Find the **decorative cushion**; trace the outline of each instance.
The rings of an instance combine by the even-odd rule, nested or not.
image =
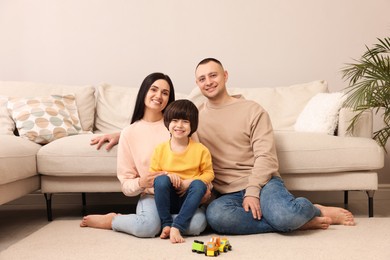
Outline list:
[[[241,94],[245,99],[252,100],[260,104],[269,114],[272,122],[273,128],[276,130],[294,130],[294,125],[300,113],[310,99],[316,94],[321,93],[328,92],[327,82],[322,80],[288,86],[272,87],[262,87],[240,88],[228,88],[229,95]],[[188,98],[198,106],[206,100],[197,86],[189,95]]]
[[[13,133],[15,126],[13,121],[9,114],[7,107],[8,97],[4,96],[0,96],[0,135],[13,135]]]
[[[73,92],[76,98],[76,103],[82,128],[85,131],[92,131],[94,122],[95,114],[95,87],[91,86],[75,85],[65,85],[42,83],[18,81],[0,81],[0,95],[11,97],[40,97],[52,95],[66,95]]]
[[[103,84],[97,87],[97,98],[96,109],[95,130],[96,133],[111,133],[121,131],[125,127],[129,125],[132,117],[139,88],[116,86],[107,84]],[[187,96],[176,92],[175,95],[176,99],[183,99]]]
[[[67,95],[54,95],[42,97],[24,98],[9,98],[8,107],[21,137],[29,139],[31,141],[41,144],[45,144],[60,138],[71,135],[75,135],[83,132],[81,127],[77,109],[75,96],[72,93]]]
[[[313,132],[334,135],[337,125],[339,112],[346,97],[344,93],[338,92],[333,93],[320,93],[314,96],[307,104],[303,110],[300,114],[294,126],[295,131],[302,132]]]

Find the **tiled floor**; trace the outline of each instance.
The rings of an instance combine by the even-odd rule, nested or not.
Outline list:
[[[11,245],[36,231],[48,223],[46,216],[46,209],[44,204],[24,205],[10,203],[5,205],[0,205],[0,252]],[[75,204],[61,204],[59,205],[53,204],[53,219],[82,219],[82,209],[81,205]],[[87,213],[98,214],[102,214],[114,211],[116,212],[127,213],[134,211],[134,207],[129,207],[124,204],[108,205],[102,205],[96,204],[87,206]],[[364,193],[353,196],[354,197],[350,198],[349,209],[357,218],[368,216],[367,205],[367,201]],[[388,199],[384,196],[376,196],[374,208],[374,217],[390,217],[390,198]],[[340,199],[341,203],[326,204],[329,205],[343,207],[342,199]],[[313,198],[307,197],[312,201],[318,201],[318,197],[314,196]]]

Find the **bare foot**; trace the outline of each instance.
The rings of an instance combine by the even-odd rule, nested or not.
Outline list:
[[[185,242],[184,238],[182,236],[181,237],[180,230],[174,227],[173,226],[170,230],[170,241],[173,243],[181,243]]]
[[[319,205],[320,204],[315,204],[316,207],[319,208],[323,217],[327,217],[331,218],[331,224],[336,225],[341,225],[351,226],[355,225],[354,218],[353,214],[349,211],[345,209],[337,207],[330,207]]]
[[[161,240],[162,239],[166,239],[169,238],[171,227],[169,226],[165,226],[167,227],[164,227],[160,235]]]
[[[109,214],[101,215],[90,215],[84,216],[82,222],[80,223],[80,227],[88,227],[106,229],[112,229],[112,222],[113,218],[118,214],[115,213],[107,213]]]
[[[298,229],[301,230],[305,230],[322,229],[327,229],[330,225],[332,222],[331,218],[327,217],[315,217]]]

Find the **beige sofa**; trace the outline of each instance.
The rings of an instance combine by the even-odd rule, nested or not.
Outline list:
[[[52,220],[52,194],[60,193],[121,192],[120,184],[116,177],[116,146],[108,152],[104,149],[99,150],[89,144],[91,139],[96,134],[117,132],[129,124],[138,88],[114,86],[105,84],[96,87],[88,86],[70,86],[43,84],[27,82],[0,82],[0,204],[5,203],[39,189],[44,194],[47,202],[48,219]],[[371,138],[372,132],[372,114],[367,112],[353,133],[347,133],[346,129],[353,113],[346,109],[340,109],[340,99],[327,99],[331,96],[325,81],[315,81],[303,84],[271,88],[229,88],[230,94],[242,94],[247,98],[260,103],[270,114],[274,129],[281,174],[289,190],[318,191],[345,191],[346,196],[352,190],[366,191],[368,195],[369,216],[373,216],[373,196],[378,187],[377,170],[384,166],[384,152]],[[30,130],[43,122],[50,121],[43,115],[31,110],[26,114],[23,105],[39,107],[38,111],[42,112],[42,107],[51,106],[52,102],[42,98],[51,95],[60,100],[62,108],[66,105],[66,98],[70,97],[68,106],[73,122],[66,131],[59,131],[61,138],[55,139],[56,134],[49,134],[47,129],[34,132],[44,132],[43,137],[29,133]],[[176,98],[187,98],[198,104],[205,100],[196,87],[190,94],[177,93]],[[13,135],[15,123],[19,130],[21,137]],[[320,127],[325,123],[333,122],[325,130]],[[42,145],[34,142],[43,140],[49,143]],[[34,119],[36,125],[25,123]],[[335,103],[330,110],[326,104]],[[315,100],[323,94],[322,100]],[[25,97],[21,101],[15,97]]]

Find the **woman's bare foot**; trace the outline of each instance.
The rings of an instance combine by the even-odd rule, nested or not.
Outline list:
[[[115,213],[107,213],[109,214],[101,215],[90,215],[84,216],[82,222],[80,223],[80,227],[88,227],[106,229],[112,229],[112,222],[113,218],[118,214]]]
[[[173,243],[181,243],[185,242],[184,238],[182,236],[181,237],[180,230],[174,227],[171,227],[170,232],[170,241]]]
[[[317,204],[314,205],[318,208],[319,208],[323,217],[329,217],[331,220],[331,224],[336,225],[342,225],[351,226],[355,225],[354,218],[353,214],[349,211],[345,209],[337,207],[330,207],[324,206]]]
[[[327,217],[315,217],[298,229],[301,230],[305,230],[322,229],[327,229],[330,225],[332,221],[331,218]]]
[[[171,227],[169,226],[165,226],[162,231],[160,235],[161,240],[162,239],[166,239],[169,238],[170,234]]]

